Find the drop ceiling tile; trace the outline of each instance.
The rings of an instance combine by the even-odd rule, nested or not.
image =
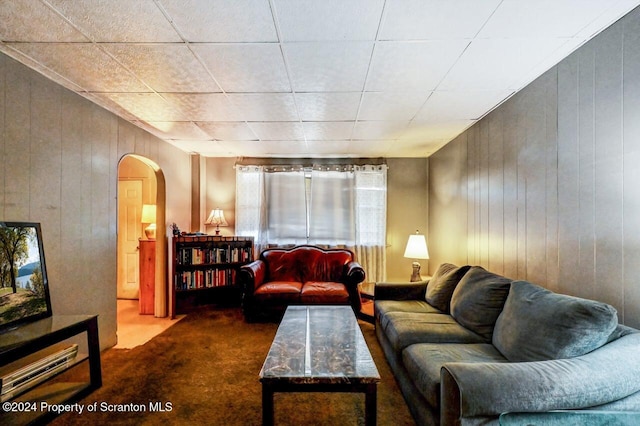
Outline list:
[[[307,156],[309,152],[307,145],[304,141],[272,141],[268,142],[258,141],[250,141],[246,142],[243,142],[237,147],[238,155],[250,157],[258,157],[262,156],[273,157],[300,157]]]
[[[352,135],[352,139],[357,140],[392,140],[397,138],[408,125],[410,121],[357,121]]]
[[[414,120],[398,137],[399,141],[404,142],[425,142],[446,140],[448,141],[453,139],[476,122],[476,120],[450,120],[422,121]]]
[[[435,89],[469,44],[468,40],[460,39],[458,40],[446,40],[411,42],[402,41],[398,42],[378,42],[375,47],[370,71],[367,80],[366,91],[388,91],[392,90],[407,91],[415,90],[426,91]]]
[[[361,97],[361,93],[357,92],[325,92],[323,93],[296,93],[295,98],[301,120],[306,121],[331,121],[354,120],[356,119]]]
[[[582,40],[580,41],[586,41],[604,29],[608,27],[635,8],[640,4],[639,0],[618,0],[614,2],[609,2],[605,3],[609,6],[603,13],[594,20],[583,27],[576,36]]]
[[[244,44],[192,44],[191,47],[210,71],[225,92],[291,92],[291,87],[279,44],[271,43]]]
[[[0,1],[0,40],[8,42],[85,42],[89,40],[50,8],[43,3],[32,0]]]
[[[325,157],[348,157],[359,156],[350,149],[351,143],[347,140],[337,140],[333,141],[317,140],[307,140],[309,151],[317,155]]]
[[[265,0],[158,0],[180,32],[190,42],[274,42],[278,41],[269,1]]]
[[[359,113],[358,120],[381,120],[385,121],[404,120],[412,120],[416,114],[429,96],[429,92],[425,93],[421,92],[365,92],[363,96],[361,108]]]
[[[162,96],[175,110],[180,112],[179,116],[184,116],[193,121],[244,121],[242,116],[225,94],[217,93],[161,93]]]
[[[151,90],[96,45],[88,43],[24,43],[9,45],[55,72],[66,77],[71,81],[87,91],[110,92],[147,92]]]
[[[154,2],[144,1],[118,0],[87,0],[79,1],[57,0],[49,0],[48,3],[94,41],[99,42],[178,42],[182,41],[178,34]]]
[[[478,38],[524,38],[541,37],[545,38],[560,37],[566,38],[575,36],[584,28],[585,24],[593,21],[606,10],[610,8],[611,4],[600,0],[581,0],[577,2],[573,0],[538,0],[530,2],[524,2],[520,0],[504,0],[479,33]]]
[[[256,140],[257,137],[248,125],[244,122],[216,122],[206,121],[200,122],[195,123],[208,135],[213,139],[224,140],[246,141],[247,140]]]
[[[194,152],[206,157],[232,157],[240,155],[236,153],[239,149],[225,142],[215,141],[203,141],[181,140],[167,140],[167,142],[179,149],[186,152]]]
[[[356,140],[348,142],[347,150],[350,157],[386,157],[389,151],[394,142],[389,140]],[[399,151],[395,156],[403,156]]]
[[[304,132],[302,123],[298,122],[249,122],[248,125],[258,137],[261,141],[275,141],[279,140],[304,141]]]
[[[198,127],[195,123],[186,121],[187,122],[173,121],[164,121],[158,122],[152,121],[146,123],[156,131],[152,132],[163,139],[186,140],[204,140],[211,139],[211,137]]]
[[[363,89],[369,63],[373,47],[373,42],[322,42],[312,43],[302,42],[282,44],[286,60],[289,66],[293,88],[297,92],[348,91],[359,91]]]
[[[438,89],[448,90],[469,89],[475,90],[498,89],[518,89],[524,86],[523,75],[531,75],[531,70],[539,66],[548,57],[553,56],[553,52],[567,42],[563,39],[538,39],[476,39],[470,45],[442,82]]]
[[[307,140],[316,140],[320,141],[333,140],[339,140],[350,139],[354,124],[353,120],[352,122],[347,121],[345,122],[304,122],[303,124],[305,136]]]
[[[293,94],[289,93],[267,93],[265,94],[228,94],[229,101],[241,115],[240,120],[245,121],[298,121]]]
[[[182,44],[108,44],[102,46],[121,63],[130,70],[155,91],[162,92],[219,92],[220,88],[186,45]]]
[[[100,96],[111,101],[120,107],[128,111],[139,120],[150,121],[188,121],[190,115],[186,114],[175,105],[169,102],[159,95],[154,93],[102,93]]]
[[[379,40],[424,40],[473,38],[498,6],[502,0],[460,0],[452,1],[430,0],[387,0],[384,22],[380,31]]]
[[[513,91],[497,90],[476,91],[472,90],[458,91],[434,91],[416,116],[416,120],[429,120],[433,121],[440,120],[477,119],[481,117],[513,93]]]
[[[384,0],[325,0],[321,1],[313,0],[275,0],[274,4],[277,15],[282,40],[286,42],[291,41],[349,40],[375,40],[376,35],[384,4]]]
[[[386,154],[389,157],[427,157],[437,150],[442,145],[442,141],[393,141],[388,147]]]

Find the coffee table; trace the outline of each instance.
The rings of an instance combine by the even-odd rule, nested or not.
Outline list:
[[[377,387],[380,377],[360,329],[355,315],[350,306],[318,306],[290,306],[285,313],[259,375],[262,386],[263,425],[272,425],[274,421],[274,408],[273,397],[275,392],[357,392],[365,394],[365,425],[375,425],[377,420]]]

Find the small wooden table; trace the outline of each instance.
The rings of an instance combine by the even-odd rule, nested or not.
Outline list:
[[[285,313],[259,375],[262,386],[263,425],[272,425],[274,421],[274,410],[273,397],[275,392],[354,392],[365,393],[365,425],[375,425],[377,420],[377,387],[380,377],[353,312],[350,306],[290,306]]]

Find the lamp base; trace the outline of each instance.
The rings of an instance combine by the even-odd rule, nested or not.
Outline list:
[[[421,266],[419,262],[415,261],[412,264],[413,271],[410,280],[410,282],[414,282],[423,281],[423,279],[420,274],[420,272]]]
[[[146,237],[150,240],[154,240],[156,237],[156,224],[152,223],[144,229]]]

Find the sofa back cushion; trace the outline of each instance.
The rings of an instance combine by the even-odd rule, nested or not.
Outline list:
[[[426,302],[440,310],[448,313],[450,308],[450,303],[453,292],[461,279],[469,269],[469,265],[459,267],[449,263],[441,264],[428,283],[425,296]]]
[[[493,333],[493,344],[509,361],[532,361],[569,358],[582,355],[592,351],[605,344],[618,324],[616,309],[609,304],[555,293],[525,281],[517,281],[513,283],[502,313],[498,319]]]
[[[344,279],[345,266],[354,259],[351,251],[343,249],[324,249],[313,246],[298,246],[290,249],[267,249],[261,253],[261,258],[267,263],[267,280],[272,281],[294,281],[304,283],[310,281],[340,282]]]
[[[501,312],[507,298],[509,291],[511,280],[502,276],[492,273],[479,266],[473,266],[466,273],[454,290],[451,301],[451,314],[461,325],[482,336],[490,343],[496,321]]]

